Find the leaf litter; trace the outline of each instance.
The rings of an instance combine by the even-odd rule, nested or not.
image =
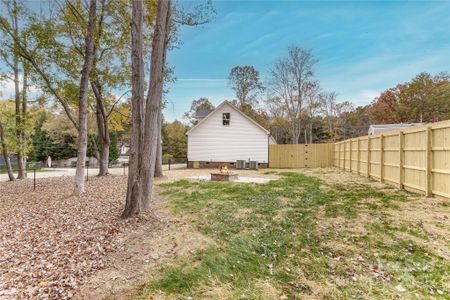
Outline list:
[[[122,177],[109,176],[91,178],[87,184],[87,191],[81,198],[72,197],[73,177],[48,178],[39,180],[37,188],[33,193],[28,181],[19,181],[0,184],[0,299],[69,299],[73,296],[75,289],[97,270],[104,267],[106,254],[117,248],[117,234],[131,225],[141,222],[142,217],[123,220],[119,218],[123,205],[126,188],[126,180]]]

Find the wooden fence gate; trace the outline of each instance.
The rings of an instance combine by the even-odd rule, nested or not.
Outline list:
[[[277,144],[269,146],[269,168],[305,168],[328,167],[333,166],[334,160],[334,144],[326,143],[322,144]]]

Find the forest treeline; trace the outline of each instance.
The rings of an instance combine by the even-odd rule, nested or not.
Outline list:
[[[417,75],[408,82],[401,83],[384,91],[369,104],[362,106],[357,106],[349,101],[343,101],[336,92],[321,90],[319,81],[312,77],[306,82],[302,84],[304,90],[293,95],[289,95],[272,88],[273,84],[280,86],[281,71],[273,73],[275,84],[270,76],[264,85],[261,81],[259,73],[253,66],[234,67],[230,74],[230,84],[236,92],[236,99],[229,99],[237,107],[264,127],[269,130],[278,143],[282,144],[291,143],[318,143],[333,142],[355,137],[367,135],[370,124],[382,124],[435,122],[450,119],[450,75],[444,72],[434,75],[424,72]],[[201,98],[193,101],[190,109],[184,116],[186,131],[197,122],[196,112],[215,108],[208,98]],[[284,84],[288,86],[294,86],[296,81],[286,76]],[[184,151],[187,142],[183,141],[179,143]],[[237,69],[239,69],[240,80],[235,79]],[[288,51],[306,51],[298,48],[292,48]],[[178,120],[173,123],[181,126]],[[293,128],[296,123],[299,128]],[[310,74],[314,74],[312,68]]]

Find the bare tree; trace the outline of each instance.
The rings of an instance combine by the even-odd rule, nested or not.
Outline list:
[[[86,158],[88,133],[87,122],[87,109],[88,107],[87,100],[89,85],[89,77],[91,72],[94,55],[94,38],[96,23],[96,0],[90,0],[89,11],[89,18],[85,41],[85,49],[84,62],[81,74],[79,93],[79,105],[78,128],[77,162],[75,178],[74,195],[79,196],[83,193],[85,189],[84,185],[85,181],[84,178]]]
[[[351,123],[352,113],[355,109],[353,104],[349,101],[345,101],[337,104],[336,103],[335,110],[337,117],[338,124],[340,128],[340,136],[345,140],[349,135],[351,138]]]
[[[132,128],[130,150],[130,162],[126,202],[122,217],[126,218],[148,209],[151,198],[157,150],[158,124],[163,86],[163,77],[165,42],[166,32],[168,28],[168,22],[170,7],[170,0],[158,0],[158,5],[155,28],[153,36],[151,59],[150,82],[147,98],[144,106],[143,35],[143,4],[141,0],[133,0],[132,15]]]
[[[262,83],[260,81],[259,72],[252,66],[236,66],[231,69],[229,76],[229,82],[236,94],[237,99],[239,102],[239,108],[243,109],[244,105],[252,105],[256,101],[256,97],[259,92],[263,89]]]
[[[311,83],[313,80],[314,72],[313,68],[317,61],[314,57],[311,50],[307,50],[297,47],[289,47],[287,57],[281,59],[276,62],[270,71],[270,89],[273,96],[276,96],[283,100],[283,104],[287,114],[287,118],[291,126],[291,143],[298,144],[301,131],[301,119],[304,108],[305,95],[311,87]]]
[[[333,118],[336,117],[336,108],[337,110],[336,104],[337,106],[336,101],[337,93],[335,92],[322,92],[319,96],[320,105],[322,114],[325,116],[327,124],[329,136],[334,140],[335,140],[335,132],[333,124]]]
[[[309,143],[312,144],[313,140],[313,120],[316,115],[316,114],[320,107],[319,99],[319,95],[320,87],[318,82],[311,82],[309,86],[306,90],[305,97],[306,105],[306,109],[305,109],[307,117],[309,136]],[[308,140],[305,136],[305,143],[308,143]],[[305,130],[306,132],[306,127]]]

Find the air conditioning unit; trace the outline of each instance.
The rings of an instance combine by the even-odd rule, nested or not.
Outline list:
[[[256,170],[258,170],[258,161],[249,161],[249,169]]]
[[[236,169],[244,169],[245,167],[245,160],[237,160],[235,166]]]

